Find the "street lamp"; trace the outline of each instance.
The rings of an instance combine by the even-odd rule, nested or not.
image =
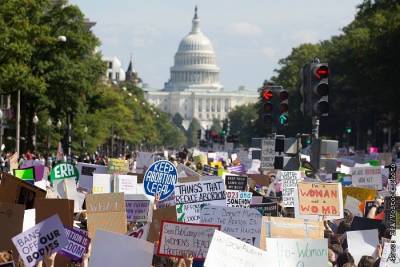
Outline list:
[[[34,152],[36,152],[36,143],[37,127],[37,123],[39,122],[39,118],[37,117],[36,112],[35,114],[32,121],[34,125],[34,134],[32,138],[33,148],[34,146]]]
[[[49,154],[51,146],[50,141],[50,132],[52,124],[52,121],[50,117],[49,117],[46,123],[46,124],[48,127],[47,145],[47,153]]]

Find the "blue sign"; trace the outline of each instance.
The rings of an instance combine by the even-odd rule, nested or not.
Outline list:
[[[174,192],[174,187],[176,183],[178,178],[177,171],[176,167],[170,162],[166,160],[159,160],[161,161],[154,162],[145,173],[143,182],[145,191],[146,194],[153,196],[158,193],[161,201],[165,199],[169,196]]]

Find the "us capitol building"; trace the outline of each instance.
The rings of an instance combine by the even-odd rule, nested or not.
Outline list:
[[[246,91],[242,88],[236,91],[224,91],[219,79],[220,69],[217,65],[216,58],[211,42],[202,32],[200,28],[200,20],[197,14],[197,6],[194,17],[192,21],[192,29],[188,35],[180,42],[178,50],[174,58],[174,64],[170,69],[170,79],[164,84],[164,89],[155,91],[144,89],[146,100],[161,110],[173,115],[178,113],[184,118],[183,125],[187,128],[193,118],[197,118],[204,130],[211,127],[213,118],[223,120],[234,107],[258,101],[258,93]]]

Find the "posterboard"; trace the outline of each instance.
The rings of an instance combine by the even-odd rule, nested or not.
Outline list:
[[[53,182],[55,180],[65,179],[70,178],[74,178],[75,180],[79,180],[79,173],[77,168],[73,165],[69,163],[66,163],[62,162],[64,163],[59,163],[54,166],[51,171],[50,176],[50,180]]]
[[[117,175],[117,176],[114,181],[115,181],[114,190],[116,192],[122,192],[126,194],[136,194],[137,192],[137,176],[133,175]]]
[[[159,194],[160,200],[164,200],[174,192],[174,187],[177,182],[178,178],[177,170],[175,166],[170,162],[166,160],[161,160],[153,163],[146,171],[144,177],[143,183],[146,194],[150,196],[155,196],[155,194]]]
[[[210,205],[202,208],[200,214],[200,222],[210,224],[221,225],[221,231],[241,240],[247,243],[256,247],[260,247],[260,237],[261,233],[262,217],[260,213],[256,209],[239,208],[235,208],[216,206]]]
[[[355,263],[358,263],[362,256],[366,255],[367,256],[372,256],[378,244],[379,244],[378,229],[372,229],[374,230],[352,231],[346,231],[348,247],[349,251],[353,257]]]
[[[246,191],[247,187],[247,176],[240,176],[226,175],[225,177],[225,181],[226,189],[229,190]]]
[[[36,212],[36,223],[38,223],[56,214],[57,214],[61,221],[62,221],[63,225],[71,227],[73,226],[74,201],[66,199],[38,199],[35,206]]]
[[[36,181],[35,169],[32,165],[32,167],[30,167],[19,169],[14,169],[13,171],[13,175],[16,177],[26,181]]]
[[[90,241],[90,238],[86,235],[81,232],[83,231],[78,231],[75,227],[73,228],[69,227],[65,227],[65,231],[68,241],[68,242],[67,246],[60,251],[60,255],[61,254],[70,258],[75,261],[77,261],[81,260],[83,255],[87,252]]]
[[[274,217],[278,216],[278,203],[276,202],[269,202],[271,203],[266,203],[254,204],[250,205],[250,208],[255,209],[263,216],[270,216]]]
[[[121,159],[110,158],[108,162],[108,172],[111,174],[126,174],[129,170],[129,164],[127,160]]]
[[[208,251],[208,247],[215,231],[220,229],[220,225],[200,224],[182,223],[178,222],[162,221],[160,235],[160,239],[157,250],[157,255],[162,256],[170,256],[182,258],[186,255],[192,255],[194,259],[205,259]]]
[[[121,234],[109,232],[101,230],[97,230],[95,238],[92,243],[92,251],[89,263],[89,267],[99,267],[122,266],[140,266],[146,267],[151,266],[153,256],[154,244],[140,239]],[[110,255],[115,255],[111,257]]]
[[[228,207],[234,207],[249,208],[252,198],[252,193],[250,192],[242,192],[234,190],[227,190],[226,193],[226,202]]]
[[[275,139],[262,139],[261,144],[261,157],[260,162],[261,160],[260,168],[264,170],[268,169],[272,169],[274,168],[275,152]]]
[[[377,190],[373,189],[366,188],[352,187],[344,187],[342,188],[343,192],[343,200],[345,200],[348,195],[352,196],[352,197],[357,199],[362,202],[366,200],[375,200],[375,199],[377,196]]]
[[[93,173],[104,174],[108,173],[108,169],[107,166],[91,164],[87,163],[78,162],[77,167],[79,174],[79,182],[78,187],[88,192],[91,192],[93,187]]]
[[[248,244],[220,231],[215,230],[214,235],[211,242],[204,265],[206,267],[252,267],[263,267],[268,266],[268,263],[273,261],[270,260],[267,252],[255,247]]]
[[[326,183],[304,182],[299,182],[295,198],[295,217],[297,218],[312,219],[317,220],[323,217],[326,219],[338,219],[343,218],[343,211],[342,188],[341,183]]]
[[[379,167],[374,167],[370,166],[372,167],[352,167],[350,168],[352,177],[352,183],[355,187],[368,188],[379,190],[383,189],[382,188],[382,169],[379,165]]]
[[[224,183],[222,179],[215,179],[217,180],[212,180],[188,183],[179,183],[175,185],[176,206],[177,212],[177,217],[178,221],[183,222],[197,223],[200,222],[200,210],[202,205],[213,205],[226,206],[226,199],[225,188]]]
[[[96,230],[99,229],[110,231],[118,233],[125,234],[127,229],[126,209],[124,197],[124,193],[110,193],[108,194],[88,194],[86,198],[87,218],[87,222],[89,234],[89,238],[94,238]]]
[[[357,199],[350,196],[347,196],[345,202],[344,209],[346,209],[348,210],[355,216],[363,217],[363,213],[361,209],[360,208],[362,202]]]
[[[91,191],[93,194],[100,194],[107,193],[111,193],[111,175],[109,174],[100,174],[94,173],[93,176],[93,187]]]
[[[60,250],[67,245],[68,241],[62,224],[60,218],[56,215],[55,215],[41,222],[30,229],[12,238],[12,241],[17,249],[19,254],[24,262],[25,266],[30,267],[36,266],[37,263],[43,258],[45,251],[49,250],[55,252]]]
[[[127,216],[127,220],[130,222],[151,222],[151,219],[153,206],[150,200],[145,197],[144,195],[136,194],[125,194],[125,201]]]
[[[283,206],[286,207],[294,207],[295,203],[295,196],[297,188],[297,184],[301,179],[301,172],[299,171],[280,171],[279,179],[282,183],[282,192]]]
[[[277,238],[267,238],[266,242],[268,243],[267,251],[271,260],[274,264],[274,266],[281,267],[288,267],[311,266],[327,266],[328,260],[328,239],[317,240]]]
[[[149,235],[147,239],[147,240],[151,242],[155,242],[159,240],[159,238],[161,227],[161,221],[164,220],[173,221],[177,221],[176,208],[175,206],[171,206],[169,207],[163,208],[159,208],[153,211],[152,220],[151,224],[150,225]]]
[[[23,228],[24,212],[25,207],[23,205],[11,203],[6,203],[0,202],[0,251],[4,251],[13,250],[14,248],[12,243],[11,238],[22,232]]]

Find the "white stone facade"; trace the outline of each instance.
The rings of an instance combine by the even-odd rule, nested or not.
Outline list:
[[[125,81],[125,72],[122,67],[121,61],[116,57],[103,57],[102,60],[107,64],[106,79],[113,81],[119,82],[120,81]]]

